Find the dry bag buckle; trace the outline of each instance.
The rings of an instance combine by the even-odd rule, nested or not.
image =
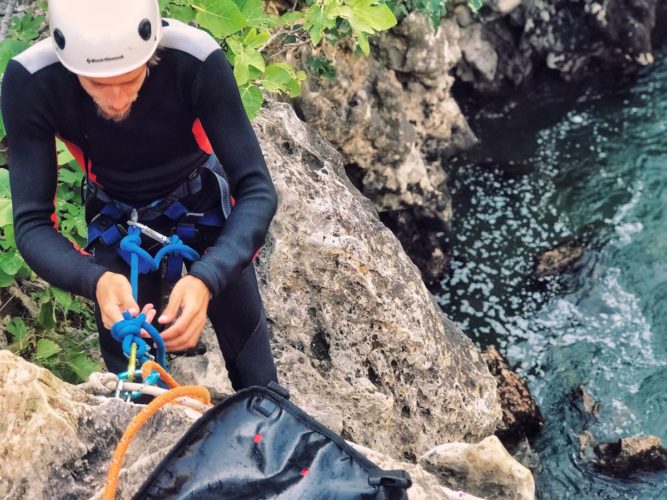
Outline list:
[[[369,477],[368,481],[370,486],[382,486],[391,487],[408,488],[413,484],[410,476],[405,470],[383,470],[379,469],[379,470],[369,472]]]

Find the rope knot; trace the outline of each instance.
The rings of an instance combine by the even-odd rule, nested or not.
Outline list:
[[[140,360],[149,350],[149,346],[141,337],[141,330],[146,322],[146,316],[143,312],[133,318],[128,311],[123,312],[124,319],[117,322],[112,325],[111,332],[112,337],[117,341],[122,343],[123,351],[126,357],[130,356],[132,342],[137,344],[137,351],[136,355]]]

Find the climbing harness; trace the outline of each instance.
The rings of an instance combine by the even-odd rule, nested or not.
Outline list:
[[[137,208],[112,198],[97,184],[88,178],[86,182],[87,197],[93,197],[103,204],[103,208],[92,220],[88,227],[87,250],[98,242],[114,248],[127,264],[131,265],[132,254],[130,250],[140,246],[140,232],[164,245],[167,238],[139,222],[150,222],[162,217],[172,221],[175,228],[174,235],[180,239],[171,241],[172,243],[195,240],[197,233],[196,226],[221,228],[230,214],[234,203],[224,171],[215,155],[210,155],[208,160],[201,166],[191,172],[186,181],[181,184],[166,196],[142,207]],[[203,176],[207,171],[215,177],[220,197],[220,205],[205,212],[191,212],[180,200],[189,195],[197,194],[203,187]],[[165,262],[165,277],[168,284],[173,284],[180,278],[183,264],[183,254],[174,251]],[[139,265],[137,274],[150,272],[153,260],[145,250],[139,253]],[[132,226],[142,230],[131,232],[139,237],[126,240],[125,245],[120,244],[131,231]],[[124,225],[133,212],[137,215],[127,229]],[[160,257],[170,252],[164,249]]]

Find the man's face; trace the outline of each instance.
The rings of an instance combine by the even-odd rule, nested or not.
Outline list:
[[[103,117],[118,122],[122,121],[129,115],[132,103],[137,99],[139,91],[146,77],[147,71],[146,65],[142,65],[141,67],[126,73],[117,76],[102,78],[85,77],[77,75],[80,82],[85,91],[89,94],[98,107],[98,113]]]

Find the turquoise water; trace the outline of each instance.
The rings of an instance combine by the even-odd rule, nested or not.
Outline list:
[[[540,498],[667,498],[667,472],[638,474],[622,481],[596,472],[579,454],[578,434],[587,429],[600,441],[641,434],[656,434],[667,444],[667,200],[667,51],[635,81],[595,89],[545,83],[532,95],[513,101],[487,103],[470,122],[483,140],[483,148],[464,159],[451,176],[456,216],[454,231],[452,271],[442,282],[441,306],[480,346],[496,344],[525,377],[545,417],[545,428],[534,444],[540,464],[534,473]],[[571,239],[584,244],[584,256],[574,267],[559,277],[539,279],[532,276],[535,256]],[[598,418],[582,413],[574,393],[580,385],[602,405]]]

